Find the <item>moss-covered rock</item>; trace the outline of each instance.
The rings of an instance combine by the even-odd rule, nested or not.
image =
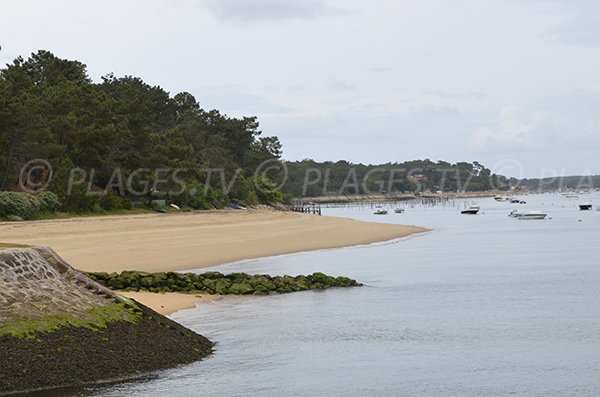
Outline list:
[[[325,289],[335,287],[354,287],[363,285],[348,277],[332,277],[319,272],[311,275],[288,276],[251,275],[243,273],[233,273],[225,275],[219,272],[208,272],[203,274],[170,272],[153,274],[142,272],[125,271],[121,273],[88,273],[89,277],[101,284],[115,290],[134,291],[167,292],[199,293],[225,295],[265,295],[273,293],[288,293],[316,289]]]

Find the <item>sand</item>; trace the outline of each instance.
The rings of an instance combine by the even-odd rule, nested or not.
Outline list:
[[[26,222],[0,222],[0,242],[51,247],[75,268],[85,271],[119,272],[125,270],[137,270],[153,272],[197,269],[247,259],[305,251],[366,244],[394,239],[425,231],[419,227],[363,222],[349,219],[270,210],[251,210],[245,211],[226,210],[187,213],[153,214],[77,218]]]
[[[194,294],[172,293],[168,293],[132,292],[120,292],[118,293],[128,298],[133,299],[159,313],[165,315],[169,315],[177,311],[196,307],[196,304],[202,302],[209,302],[221,298],[221,296],[215,295],[202,295]]]

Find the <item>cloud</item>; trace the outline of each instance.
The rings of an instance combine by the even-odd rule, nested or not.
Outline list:
[[[450,99],[463,98],[472,99],[476,100],[480,102],[489,97],[488,95],[482,92],[473,92],[466,94],[457,93],[449,92],[439,89],[435,89],[433,90],[429,90],[424,92],[424,94],[429,96],[436,97],[444,99]]]
[[[353,86],[345,82],[338,79],[332,77],[332,78],[329,79],[328,84],[327,84],[329,88],[335,91],[353,91],[357,89]]]
[[[322,0],[201,0],[201,4],[218,20],[248,23],[254,23],[268,21],[277,21],[295,19],[312,19],[324,16],[334,16],[347,14],[345,10],[325,4]]]
[[[555,24],[547,33],[548,37],[556,42],[569,45],[600,46],[600,24],[598,23],[600,16],[600,3],[596,0],[571,0],[567,1],[545,0],[537,0],[536,2],[545,6],[555,15],[560,17],[560,21]]]
[[[369,68],[369,71],[375,73],[390,73],[394,72],[394,69],[390,67],[385,67],[380,66],[376,67],[373,67]]]
[[[460,114],[459,110],[454,106],[443,105],[423,104],[413,105],[409,106],[410,114],[415,117],[431,119],[441,119],[452,118]]]
[[[499,114],[496,125],[489,127],[482,127],[475,131],[472,137],[471,146],[473,149],[484,150],[508,149],[518,151],[525,149],[532,149],[535,145],[535,136],[536,127],[533,121],[527,117],[523,109],[514,105],[503,107]]]
[[[225,113],[240,116],[275,114],[280,114],[292,112],[292,109],[279,103],[275,103],[260,95],[253,93],[252,89],[242,86],[230,85],[228,86],[209,86],[200,88],[195,90],[197,98],[201,105],[206,108],[216,108],[221,110]]]

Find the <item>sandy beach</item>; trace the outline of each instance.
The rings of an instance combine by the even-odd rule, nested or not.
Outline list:
[[[132,292],[119,292],[119,294],[139,302],[157,312],[164,315],[169,315],[177,311],[181,310],[194,308],[198,302],[209,302],[221,298],[221,296],[211,295],[188,294],[178,293],[168,293]]]
[[[420,227],[364,222],[349,219],[270,210],[214,211],[187,213],[92,217],[26,222],[0,223],[0,242],[51,247],[74,267],[84,271],[118,272],[125,270],[136,270],[152,272],[165,271],[190,270],[247,259],[297,252],[357,245],[390,240],[425,231]]]

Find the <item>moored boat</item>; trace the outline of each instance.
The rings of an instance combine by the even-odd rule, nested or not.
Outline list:
[[[405,211],[405,209],[403,208],[396,208],[394,211],[395,213],[400,214],[404,213]]]
[[[375,209],[374,215],[387,215],[388,213],[388,211],[379,206]]]
[[[521,220],[542,220],[546,218],[547,214],[540,211],[531,211],[523,214],[519,214],[518,216],[514,217]]]
[[[592,204],[590,203],[582,203],[584,204],[580,204],[579,207],[580,210],[591,210],[592,208]]]
[[[480,207],[478,206],[470,206],[469,208],[461,211],[461,214],[475,215],[479,213]]]

